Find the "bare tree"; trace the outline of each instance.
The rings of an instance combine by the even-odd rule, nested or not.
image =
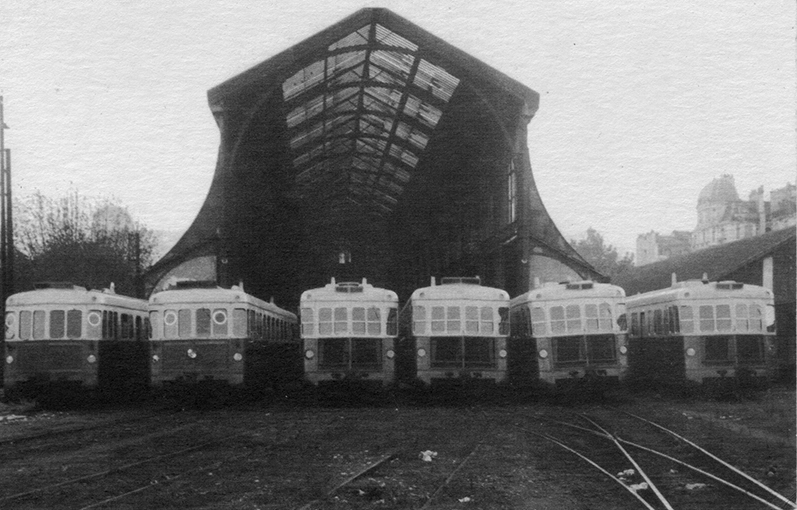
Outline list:
[[[151,265],[156,238],[153,232],[132,219],[126,208],[111,198],[91,198],[80,195],[75,189],[55,200],[38,192],[15,202],[15,242],[17,250],[25,259],[20,261],[17,290],[29,289],[35,281],[67,281],[93,288],[107,287],[113,281],[118,292],[129,295],[141,295],[141,274]]]
[[[594,229],[590,227],[587,231],[587,238],[580,240],[571,240],[570,243],[583,258],[593,266],[596,270],[612,279],[621,274],[633,268],[633,254],[627,253],[621,258],[618,253],[617,249],[613,246],[604,242],[603,236]]]

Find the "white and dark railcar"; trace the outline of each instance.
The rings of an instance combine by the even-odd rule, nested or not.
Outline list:
[[[407,367],[401,370],[408,375],[402,377],[415,378],[427,385],[498,383],[505,382],[507,375],[507,339],[509,332],[509,296],[504,290],[481,285],[480,277],[443,277],[439,286],[433,277],[430,286],[416,289],[402,310],[401,319],[402,333],[401,363]]]
[[[244,292],[242,285],[226,289],[217,286],[215,282],[184,281],[152,295],[149,301],[149,313],[152,332],[150,342],[151,385],[155,388],[174,385],[213,384],[258,389],[273,388],[301,380],[301,354],[296,315],[279,307],[272,302],[266,302]]]
[[[673,274],[673,283],[671,287],[628,297],[627,304],[630,321],[630,367],[633,378],[668,383],[691,381],[698,383],[713,383],[740,378],[753,383],[765,383],[768,376],[770,359],[774,350],[775,323],[774,298],[772,291],[763,287],[730,281],[709,282],[705,279],[676,282]]]
[[[626,318],[626,297],[623,289],[614,285],[589,281],[549,283],[511,299],[511,320],[512,330],[509,346],[511,380],[519,384],[533,384],[538,381],[559,386],[585,380],[598,379],[604,382],[618,382],[624,378],[628,369]]]
[[[395,292],[368,284],[366,278],[359,282],[336,282],[334,278],[324,287],[303,291],[300,300],[301,334],[303,342],[305,379],[314,385],[326,385],[342,381],[377,387],[389,386],[395,382],[395,366],[396,358],[395,341],[398,334],[398,298]]]
[[[66,283],[43,283],[34,285],[34,290],[14,294],[6,300],[4,385],[9,392],[24,395],[57,388],[118,391],[125,392],[145,389],[148,384],[147,337],[149,327],[145,300],[119,295],[114,292],[113,284],[106,290],[92,290]]]

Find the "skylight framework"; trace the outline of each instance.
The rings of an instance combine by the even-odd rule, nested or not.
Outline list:
[[[286,121],[297,190],[300,196],[316,195],[322,182],[329,197],[345,196],[357,203],[367,204],[380,214],[389,214],[394,210],[451,98],[460,82],[458,78],[426,59],[418,45],[373,21],[327,47],[326,56],[302,68],[283,83],[283,97],[286,107]]]

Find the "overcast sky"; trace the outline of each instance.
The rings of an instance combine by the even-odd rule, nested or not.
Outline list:
[[[581,237],[590,225],[623,251],[633,251],[637,234],[650,231],[692,230],[696,223],[696,200],[701,188],[723,173],[733,174],[741,197],[763,184],[767,191],[795,182],[795,2],[771,0],[565,1],[385,1],[377,6],[386,7],[540,93],[540,109],[529,125],[528,145],[535,179],[546,207],[565,237]],[[154,229],[183,230],[190,225],[206,196],[215,167],[219,136],[207,104],[207,90],[370,4],[343,0],[333,2],[155,1],[1,1],[0,8],[0,94],[5,97],[6,146],[12,149],[14,193],[23,196],[37,190],[57,196],[73,186],[86,195],[113,195],[130,208],[135,217]]]

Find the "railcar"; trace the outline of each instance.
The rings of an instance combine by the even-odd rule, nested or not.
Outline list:
[[[625,291],[618,286],[590,281],[549,283],[511,299],[510,375],[515,384],[533,384],[538,381],[558,386],[591,380],[599,380],[604,383],[618,382],[624,378],[628,368]]]
[[[730,281],[710,282],[706,279],[675,282],[675,276],[671,287],[629,297],[627,303],[630,320],[630,369],[634,378],[663,383],[690,381],[697,383],[717,383],[724,379],[764,384],[768,376],[768,365],[774,351],[774,297],[772,291],[763,287]]]
[[[301,380],[301,354],[296,315],[277,306],[246,293],[241,285],[226,289],[217,286],[215,282],[183,281],[150,296],[149,313],[151,326],[150,349],[151,384],[154,388],[194,386],[198,384],[259,389],[275,388]]]
[[[368,284],[366,278],[359,282],[336,282],[334,278],[324,287],[303,291],[300,300],[301,332],[304,351],[304,371],[306,380],[314,385],[328,385],[343,381],[376,388],[388,386],[395,382],[395,340],[398,334],[398,298],[395,292]]]
[[[487,384],[505,382],[507,375],[507,339],[509,332],[509,296],[504,290],[481,285],[480,277],[443,277],[439,286],[433,277],[430,286],[416,289],[402,310],[402,361],[408,365],[403,371],[428,386]]]
[[[55,388],[120,391],[144,390],[148,384],[147,339],[148,324],[146,301],[116,294],[113,287],[103,290],[92,290],[66,283],[39,283],[32,290],[11,295],[6,302],[5,357],[4,384],[7,391],[24,396],[33,396]]]

